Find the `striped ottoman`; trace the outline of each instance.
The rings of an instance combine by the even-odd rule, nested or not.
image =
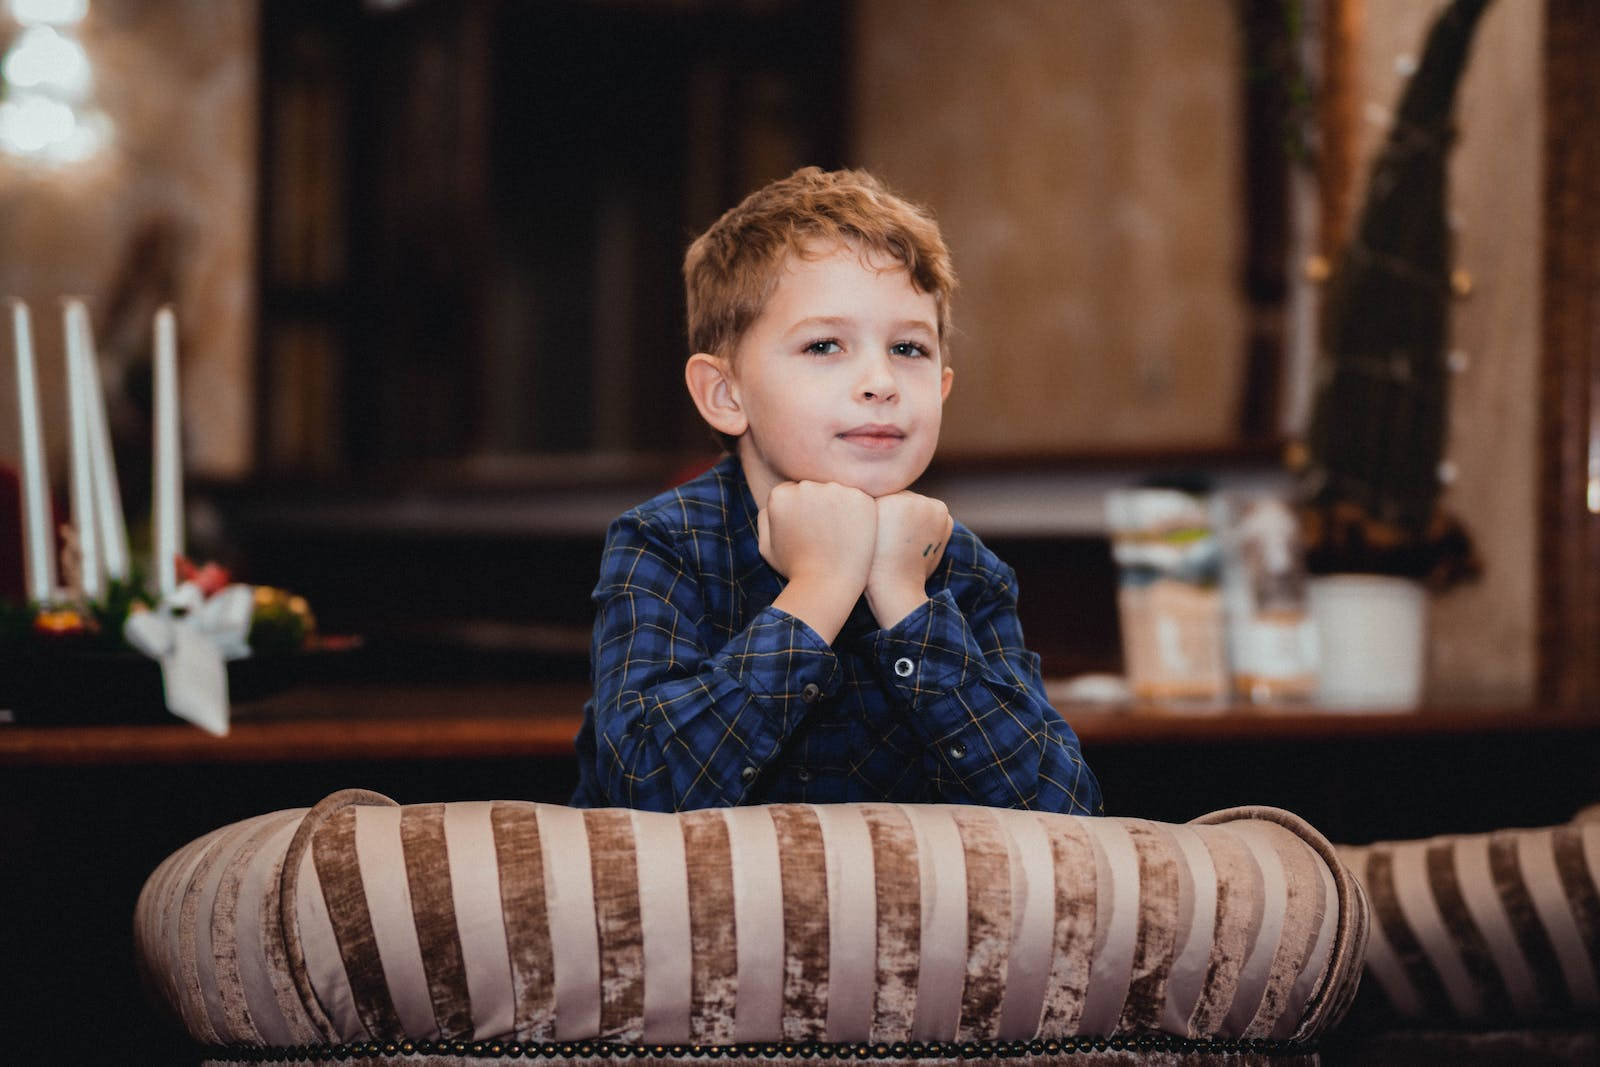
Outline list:
[[[1361,995],[1339,1042],[1350,1046],[1350,1063],[1600,1063],[1600,809],[1597,805],[1563,825],[1338,848],[1342,859],[1363,886],[1371,908],[1372,925]]]
[[[345,790],[312,808],[274,813],[222,828],[174,853],[151,875],[136,906],[136,945],[149,986],[216,1064],[265,1061],[460,1064],[538,1057],[594,1063],[619,1057],[670,1065],[715,1058],[744,1065],[783,1059],[914,1060],[932,1066],[977,1058],[1074,1063],[1318,1063],[1317,1040],[1351,1005],[1367,937],[1365,898],[1328,843],[1298,817],[1273,808],[1229,809],[1183,826],[957,806],[783,805],[663,814],[504,802],[399,806],[376,794]]]

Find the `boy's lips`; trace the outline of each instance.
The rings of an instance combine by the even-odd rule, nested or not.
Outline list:
[[[842,432],[836,436],[844,440],[863,447],[875,449],[890,449],[899,444],[905,437],[905,432],[898,427],[884,424],[871,424],[856,427]]]

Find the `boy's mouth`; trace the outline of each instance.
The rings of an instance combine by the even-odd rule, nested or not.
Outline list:
[[[899,444],[905,437],[904,431],[895,426],[882,424],[872,424],[855,427],[836,435],[846,441],[870,449],[890,449]]]

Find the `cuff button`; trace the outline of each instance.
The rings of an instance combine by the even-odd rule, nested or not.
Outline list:
[[[951,759],[958,760],[964,758],[967,753],[967,748],[961,741],[956,741],[949,744],[946,751]]]
[[[748,765],[741,770],[740,775],[742,781],[747,784],[753,781],[756,777],[758,772],[756,766]]]
[[[915,664],[910,658],[902,657],[894,663],[894,670],[897,676],[904,678],[908,677],[915,671]]]
[[[819,700],[822,694],[821,688],[816,683],[808,683],[802,689],[800,695],[802,701],[807,704],[814,704]]]
[[[796,779],[802,783],[809,783],[813,777],[812,771],[807,767],[802,766],[796,770],[795,775]]]

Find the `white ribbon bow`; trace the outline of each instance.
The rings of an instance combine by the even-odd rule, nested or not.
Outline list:
[[[229,729],[229,704],[226,661],[250,656],[248,639],[254,608],[253,587],[241,584],[228,585],[208,599],[193,582],[184,583],[153,610],[128,615],[123,636],[134,649],[159,662],[162,669],[165,703],[170,712],[217,736],[225,736]]]

